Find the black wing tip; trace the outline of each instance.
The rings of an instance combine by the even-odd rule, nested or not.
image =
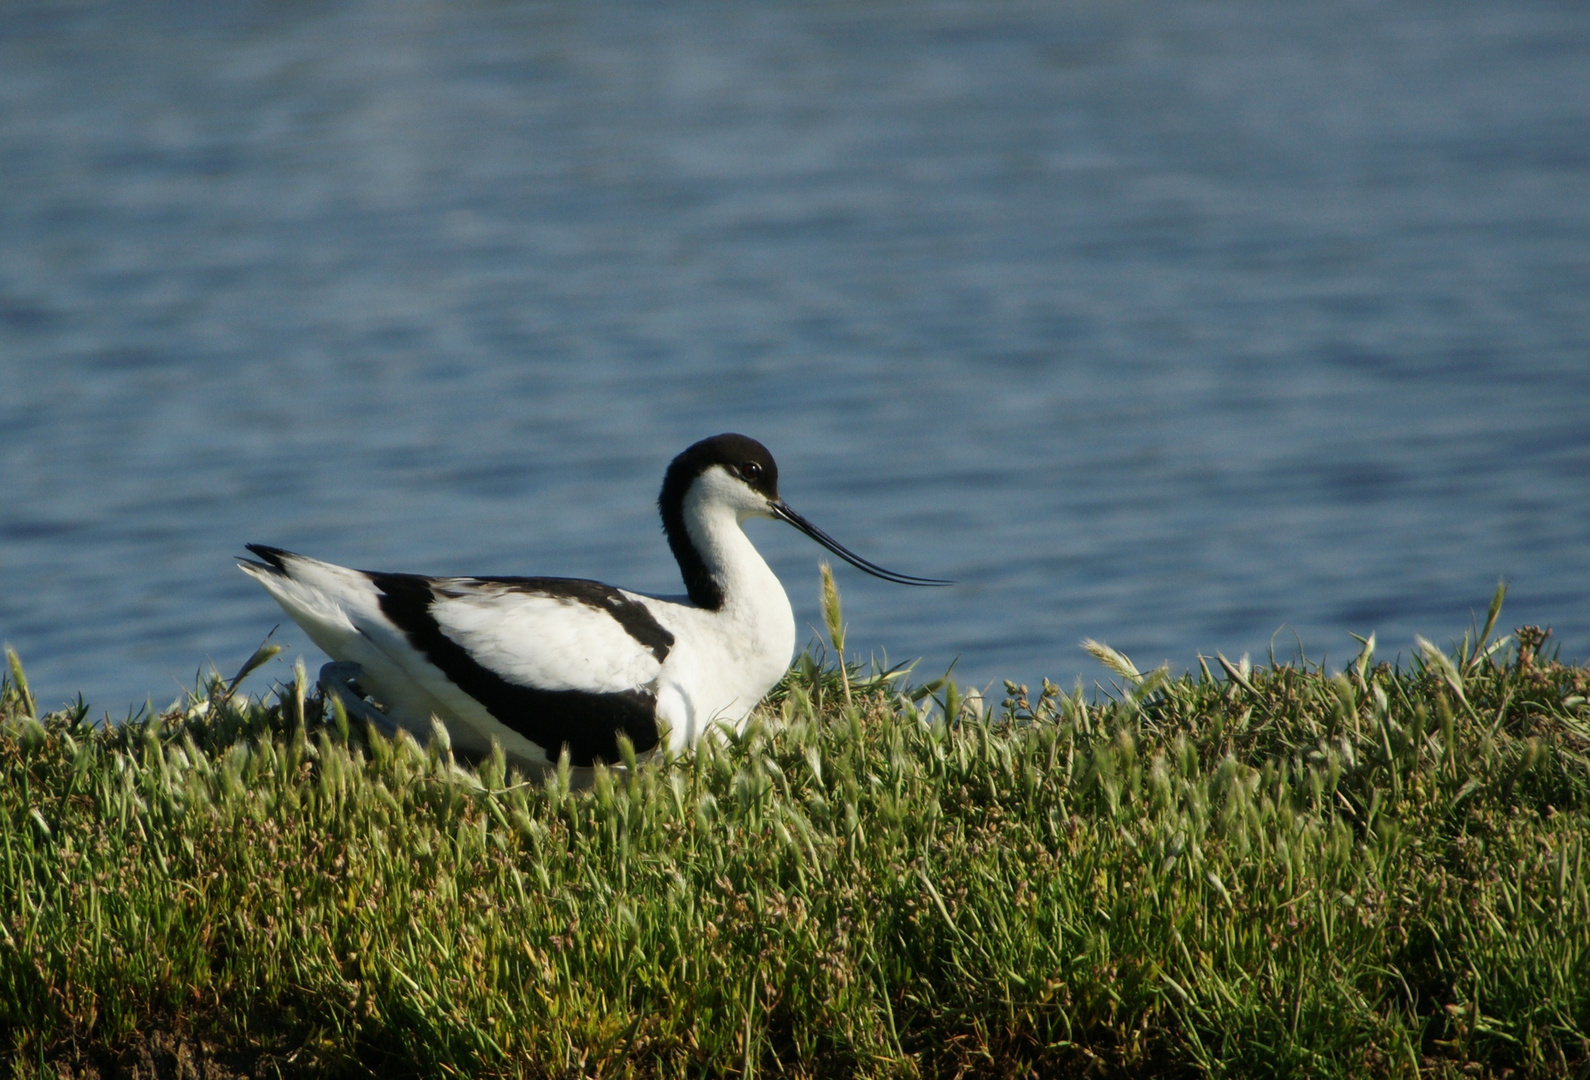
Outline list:
[[[249,565],[257,566],[282,575],[287,573],[286,561],[293,553],[283,549],[261,544],[249,543],[245,545],[248,550],[262,559],[264,563],[257,563],[250,560],[242,560]]]

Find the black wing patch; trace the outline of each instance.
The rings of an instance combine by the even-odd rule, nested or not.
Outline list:
[[[483,705],[497,720],[545,750],[555,760],[565,746],[575,767],[620,760],[618,736],[627,736],[638,753],[652,750],[661,741],[655,713],[656,695],[641,689],[604,693],[576,690],[549,690],[513,683],[480,664],[460,645],[444,635],[430,610],[435,598],[431,579],[413,575],[365,572],[382,594],[379,601],[383,613],[404,632],[408,640],[457,686]],[[663,659],[674,641],[672,635],[652,618],[647,609],[599,583],[560,579],[504,578],[472,579],[550,595],[566,595],[609,611],[631,635]],[[606,590],[605,596],[588,599],[584,591],[569,591],[570,584]],[[531,586],[554,585],[555,589]]]
[[[252,565],[265,569],[278,576],[287,576],[285,558],[293,554],[286,550],[262,544],[249,543],[245,545],[250,552],[265,560],[265,563],[256,563],[251,560],[245,560]]]

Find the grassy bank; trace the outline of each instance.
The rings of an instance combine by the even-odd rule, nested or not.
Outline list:
[[[1121,674],[1113,694],[1014,689],[1003,705],[803,661],[741,739],[577,793],[518,782],[487,761],[472,784],[450,768],[445,750],[351,732],[298,684],[254,701],[213,680],[181,708],[106,731],[77,711],[39,717],[15,674],[0,692],[0,1044],[14,1075],[238,1075],[1033,1075],[1230,1076],[1583,1075],[1590,1066],[1590,708],[1590,670],[1542,660],[1530,632],[1498,646],[1467,643],[1391,666],[1366,653],[1335,678],[1305,663],[1255,667],[1220,662],[1178,679],[1100,652]]]

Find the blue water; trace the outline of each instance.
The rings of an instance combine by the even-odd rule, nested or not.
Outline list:
[[[1459,636],[1501,576],[1513,583],[1504,624],[1552,623],[1566,658],[1590,656],[1590,5],[1572,2],[1131,2],[518,4],[497,2],[17,3],[0,6],[0,634],[21,652],[43,704],[82,694],[101,712],[172,700],[208,658],[230,673],[283,615],[229,560],[253,540],[364,567],[442,573],[566,573],[667,593],[679,586],[654,516],[656,486],[671,454],[703,435],[738,429],[770,445],[790,504],[868,557],[906,573],[958,578],[954,590],[910,590],[839,568],[853,647],[974,682],[1105,677],[1076,644],[1085,635],[1181,671],[1215,650],[1346,659],[1371,629],[1388,655]],[[750,527],[790,590],[803,626],[816,624],[816,546],[771,521]],[[289,650],[254,688],[316,650],[288,623]]]

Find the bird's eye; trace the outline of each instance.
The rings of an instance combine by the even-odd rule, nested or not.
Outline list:
[[[740,471],[745,479],[749,481],[756,481],[762,474],[762,467],[758,462],[750,461],[743,464]]]

